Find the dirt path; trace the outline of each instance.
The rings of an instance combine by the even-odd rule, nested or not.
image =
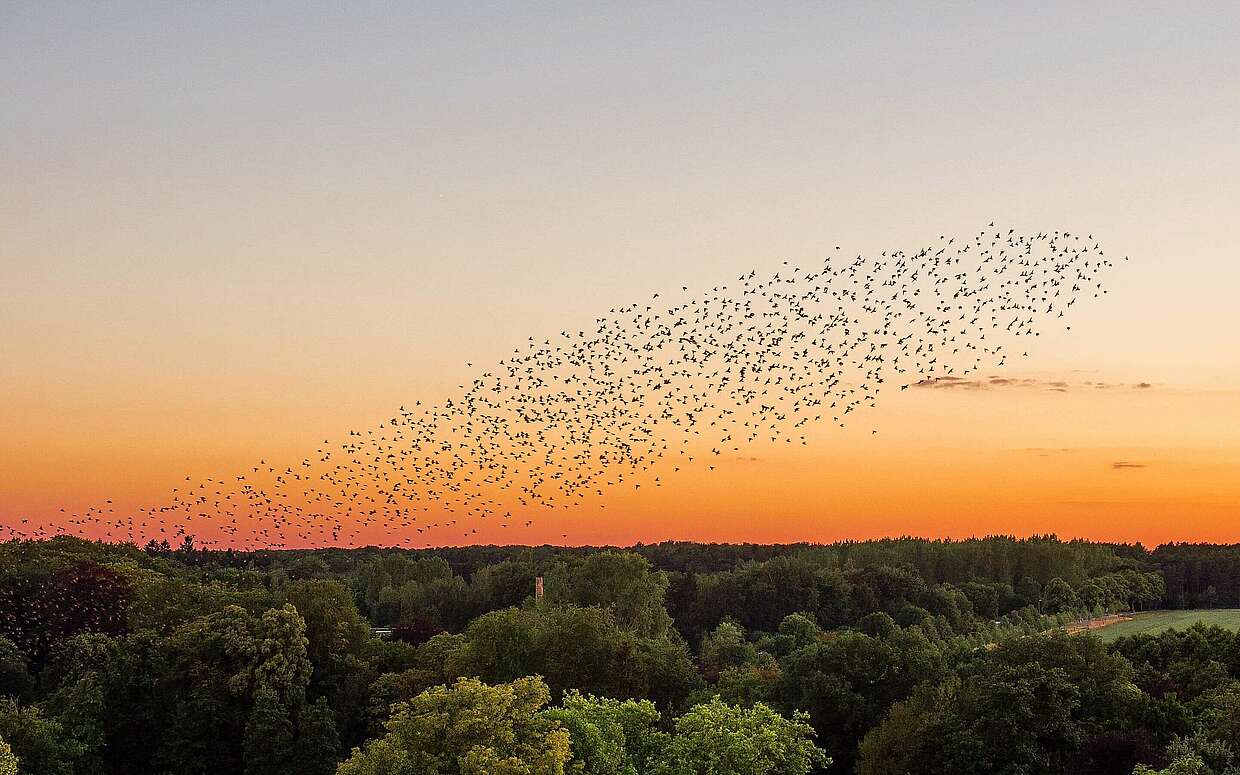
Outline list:
[[[1122,622],[1133,620],[1132,614],[1114,614],[1066,625],[1063,629],[1069,634],[1075,634],[1087,631],[1101,629],[1108,626]]]

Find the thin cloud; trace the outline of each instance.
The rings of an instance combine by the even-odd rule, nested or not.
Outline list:
[[[979,390],[998,389],[1023,389],[1065,393],[1074,390],[1108,390],[1121,389],[1144,390],[1153,388],[1152,382],[1127,383],[1113,383],[1089,380],[1074,383],[1063,380],[1055,380],[993,376],[972,380],[954,376],[944,376],[924,379],[912,384],[914,388]]]
[[[1111,464],[1112,470],[1131,469],[1139,469],[1146,468],[1148,464],[1125,461],[1116,461]]]

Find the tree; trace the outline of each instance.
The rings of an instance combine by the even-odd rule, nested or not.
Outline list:
[[[0,633],[18,646],[28,657],[36,670],[41,667],[52,647],[62,640],[80,632],[99,632],[115,636],[127,630],[126,611],[131,594],[130,586],[124,576],[91,561],[76,561],[69,565],[53,569],[42,564],[30,563],[0,578]]]
[[[546,579],[547,603],[568,603],[583,607],[598,606],[610,611],[619,627],[644,636],[660,636],[671,626],[671,619],[664,606],[668,583],[667,575],[651,569],[649,562],[639,555],[630,552],[602,551],[571,564],[560,564],[552,568]]]
[[[285,599],[295,607],[304,621],[308,656],[313,667],[310,684],[311,697],[325,697],[336,715],[338,730],[349,744],[362,741],[366,728],[367,688],[375,676],[366,652],[366,644],[370,637],[368,627],[361,618],[347,588],[337,581],[304,580],[291,582],[285,589]]]
[[[36,707],[20,707],[10,698],[0,698],[0,737],[10,748],[10,754],[17,759],[17,774],[22,775],[75,775],[74,762],[84,751],[67,737],[62,727],[54,720],[46,718]]]
[[[851,770],[856,746],[865,733],[879,722],[891,704],[908,696],[918,682],[937,679],[945,673],[944,659],[938,648],[923,635],[913,630],[901,630],[887,638],[873,638],[857,631],[834,632],[784,657],[780,662],[779,693],[781,707],[805,709],[819,735],[819,742],[842,770]]]
[[[570,754],[569,734],[555,721],[537,712],[548,703],[550,692],[541,679],[533,677],[491,687],[475,679],[461,679],[451,686],[438,686],[424,692],[408,702],[398,704],[386,727],[387,733],[362,749],[354,748],[351,757],[340,765],[336,775],[562,775]]]
[[[874,612],[863,617],[858,623],[858,629],[872,637],[888,637],[899,629],[892,617],[884,612]]]
[[[756,657],[756,651],[753,645],[747,642],[744,630],[740,625],[730,620],[724,620],[714,630],[703,637],[700,648],[701,663],[708,680],[716,680],[721,672],[726,668],[739,666],[753,661]]]
[[[293,749],[294,729],[287,710],[281,702],[275,690],[265,685],[256,691],[251,711],[244,730],[244,775],[281,775]]]
[[[535,573],[529,562],[505,561],[496,564],[485,566],[471,575],[469,586],[470,608],[470,616],[476,616],[489,611],[518,606],[527,598],[534,594],[534,581]]]
[[[10,696],[20,700],[27,699],[34,688],[34,680],[28,669],[28,661],[24,653],[9,639],[0,634],[0,696]]]
[[[857,775],[983,775],[1000,772],[1050,775],[1064,771],[1066,761],[1079,742],[1080,730],[1073,716],[1080,704],[1081,693],[1063,668],[1048,668],[1038,663],[1007,664],[1005,660],[985,659],[934,687],[922,685],[910,700],[896,705],[884,721],[866,735],[859,749]]]
[[[764,704],[759,703],[748,709],[727,705],[717,697],[706,703],[697,705],[675,721],[675,732],[660,754],[652,771],[658,775],[720,775],[724,773],[750,773],[754,775],[806,775],[815,769],[831,763],[824,751],[812,743],[814,733],[804,713],[795,713],[791,719],[783,717]]]
[[[764,652],[759,654],[755,663],[726,669],[720,675],[714,688],[725,702],[746,707],[762,702],[770,704],[778,700],[777,694],[782,675],[779,664],[772,655]]]
[[[312,667],[307,656],[303,620],[293,605],[286,605],[255,616],[235,605],[183,625],[162,644],[164,668],[159,691],[167,704],[158,720],[161,736],[154,755],[157,769],[174,773],[199,773],[206,762],[216,769],[238,772],[245,770],[247,755],[247,726],[273,730],[274,744],[291,736],[286,727],[304,707]],[[292,749],[284,746],[272,756],[288,757]]]
[[[1111,601],[1103,587],[1094,581],[1083,586],[1078,593],[1082,606],[1090,616],[1103,614]]]
[[[12,752],[11,748],[7,742],[0,738],[0,775],[19,775],[19,762]]]
[[[1134,771],[1134,775],[1145,773],[1149,775],[1235,775],[1240,769],[1236,767],[1237,757],[1229,741],[1215,738],[1201,729],[1190,736],[1181,736],[1174,739],[1167,749],[1167,755],[1171,762],[1167,769],[1159,773],[1147,767],[1140,766]]]
[[[1040,606],[1042,611],[1049,614],[1074,612],[1080,610],[1082,606],[1082,602],[1076,593],[1067,582],[1057,577],[1051,580],[1042,591]]]
[[[618,626],[609,610],[596,607],[553,606],[536,609],[511,609],[488,613],[473,621],[465,633],[465,646],[455,661],[458,675],[474,675],[492,684],[532,675],[546,676],[556,697],[571,689],[612,697],[646,697],[667,708],[675,705],[701,683],[685,645],[671,631],[659,637],[642,637]]]
[[[320,698],[313,703],[306,704],[297,709],[296,740],[288,760],[288,767],[284,772],[294,772],[300,775],[331,775],[336,769],[340,740],[333,714],[324,698]]]
[[[649,700],[619,700],[582,695],[577,692],[569,692],[564,698],[562,706],[544,711],[543,715],[566,729],[570,735],[572,755],[568,763],[568,772],[584,775],[636,775],[646,772],[648,765],[665,743],[667,736],[655,728],[661,715]]]

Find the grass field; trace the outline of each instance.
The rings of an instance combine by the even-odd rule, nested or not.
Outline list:
[[[1093,631],[1099,637],[1108,643],[1126,635],[1153,634],[1170,629],[1185,629],[1198,622],[1210,625],[1217,625],[1234,630],[1240,630],[1240,609],[1195,609],[1191,610],[1160,611],[1135,614],[1130,620],[1118,622]]]

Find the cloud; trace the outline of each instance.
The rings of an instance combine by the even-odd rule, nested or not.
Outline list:
[[[947,376],[943,377],[929,378],[913,384],[913,387],[922,388],[949,389],[979,389],[985,386],[978,380],[965,380],[959,377]]]
[[[914,388],[978,390],[1008,388],[1018,388],[1064,393],[1077,389],[1103,390],[1120,389],[1146,390],[1154,387],[1150,382],[1126,383],[1112,383],[1089,380],[1074,383],[1062,380],[992,376],[978,379],[966,379],[954,376],[944,376],[924,379],[912,384]]]
[[[1078,452],[1079,450],[1075,448],[1063,447],[1059,448],[1037,447],[1025,447],[1021,448],[1013,448],[1009,451],[1020,453],[1031,454],[1041,457],[1049,457],[1055,455]]]
[[[1116,461],[1111,464],[1112,469],[1118,470],[1123,469],[1137,469],[1146,468],[1148,464],[1126,461]]]

